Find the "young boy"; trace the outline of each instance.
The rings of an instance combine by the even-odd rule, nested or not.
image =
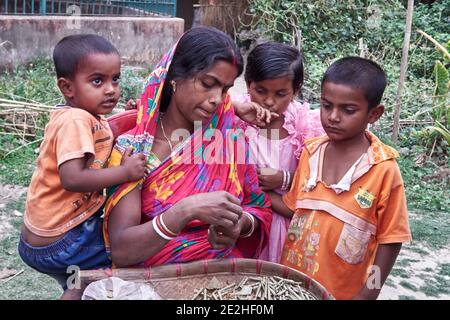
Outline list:
[[[385,145],[372,133],[366,130],[367,125],[376,122],[384,113],[384,106],[380,104],[386,84],[386,74],[375,62],[357,57],[347,57],[337,61],[330,66],[324,75],[321,86],[321,121],[327,136],[307,140],[289,193],[273,200],[273,206],[287,214],[293,214],[283,251],[281,263],[299,270],[321,283],[338,299],[376,299],[394,263],[403,242],[411,241],[403,182],[395,157],[399,155],[394,149]]]
[[[105,250],[102,232],[102,207],[105,200],[103,193],[104,188],[126,182],[138,180],[146,174],[146,157],[142,154],[131,155],[131,150],[127,150],[127,155],[118,167],[106,168],[106,163],[112,150],[113,136],[107,121],[104,116],[112,111],[120,98],[120,57],[116,48],[104,38],[96,35],[74,35],[63,38],[55,47],[53,56],[57,77],[57,84],[66,101],[65,105],[57,106],[57,110],[52,113],[46,128],[37,163],[28,191],[24,221],[19,246],[19,252],[25,263],[37,270],[53,277],[66,289],[67,267],[73,265],[85,269],[108,267],[110,263]],[[61,298],[67,298],[74,293],[67,289]]]

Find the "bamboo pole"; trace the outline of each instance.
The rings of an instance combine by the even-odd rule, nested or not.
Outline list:
[[[392,140],[394,144],[397,144],[398,139],[399,123],[401,104],[401,99],[403,91],[404,82],[405,82],[408,60],[408,54],[410,42],[411,31],[413,12],[414,0],[408,0],[407,10],[405,31],[404,38],[401,64],[400,75],[396,97],[395,101],[396,101],[394,112]]]

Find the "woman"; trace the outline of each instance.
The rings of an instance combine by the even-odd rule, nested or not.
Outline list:
[[[141,265],[145,266],[226,257],[244,257],[249,258],[258,256],[267,239],[271,220],[270,204],[258,185],[255,167],[244,160],[239,163],[236,154],[245,147],[245,140],[235,132],[230,134],[230,130],[235,129],[233,108],[227,92],[243,69],[242,58],[234,42],[225,34],[213,28],[199,27],[187,31],[172,50],[164,57],[150,76],[144,93],[138,103],[138,116],[136,128],[119,137],[110,160],[110,165],[118,165],[125,150],[131,146],[138,152],[144,152],[148,157],[150,173],[142,183],[128,183],[109,190],[110,196],[105,207],[104,231],[106,244],[115,266]],[[180,142],[172,137],[187,131],[187,138]],[[235,144],[225,144],[231,136]]]

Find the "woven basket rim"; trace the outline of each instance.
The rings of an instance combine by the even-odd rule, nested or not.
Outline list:
[[[262,260],[238,258],[239,259],[219,259],[203,260],[185,263],[180,263],[142,268],[121,268],[97,270],[81,270],[79,274],[81,281],[86,284],[109,277],[118,277],[124,280],[133,281],[143,281],[160,282],[218,275],[241,276],[276,276],[297,281],[304,287],[315,294],[319,299],[328,300],[334,300],[332,294],[326,290],[324,286],[307,275],[297,270],[284,265]]]

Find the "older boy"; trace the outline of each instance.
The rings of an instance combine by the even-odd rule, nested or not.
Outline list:
[[[323,77],[321,95],[321,121],[327,136],[312,139],[307,142],[299,163],[290,192],[282,198],[278,197],[273,204],[276,210],[295,211],[289,229],[282,256],[282,263],[304,272],[321,283],[338,299],[376,299],[394,263],[403,243],[411,240],[404,189],[401,174],[395,159],[399,155],[394,149],[384,144],[372,133],[366,130],[367,125],[376,122],[384,113],[384,106],[380,103],[386,84],[386,74],[375,62],[358,57],[347,57],[337,61],[330,66]]]

